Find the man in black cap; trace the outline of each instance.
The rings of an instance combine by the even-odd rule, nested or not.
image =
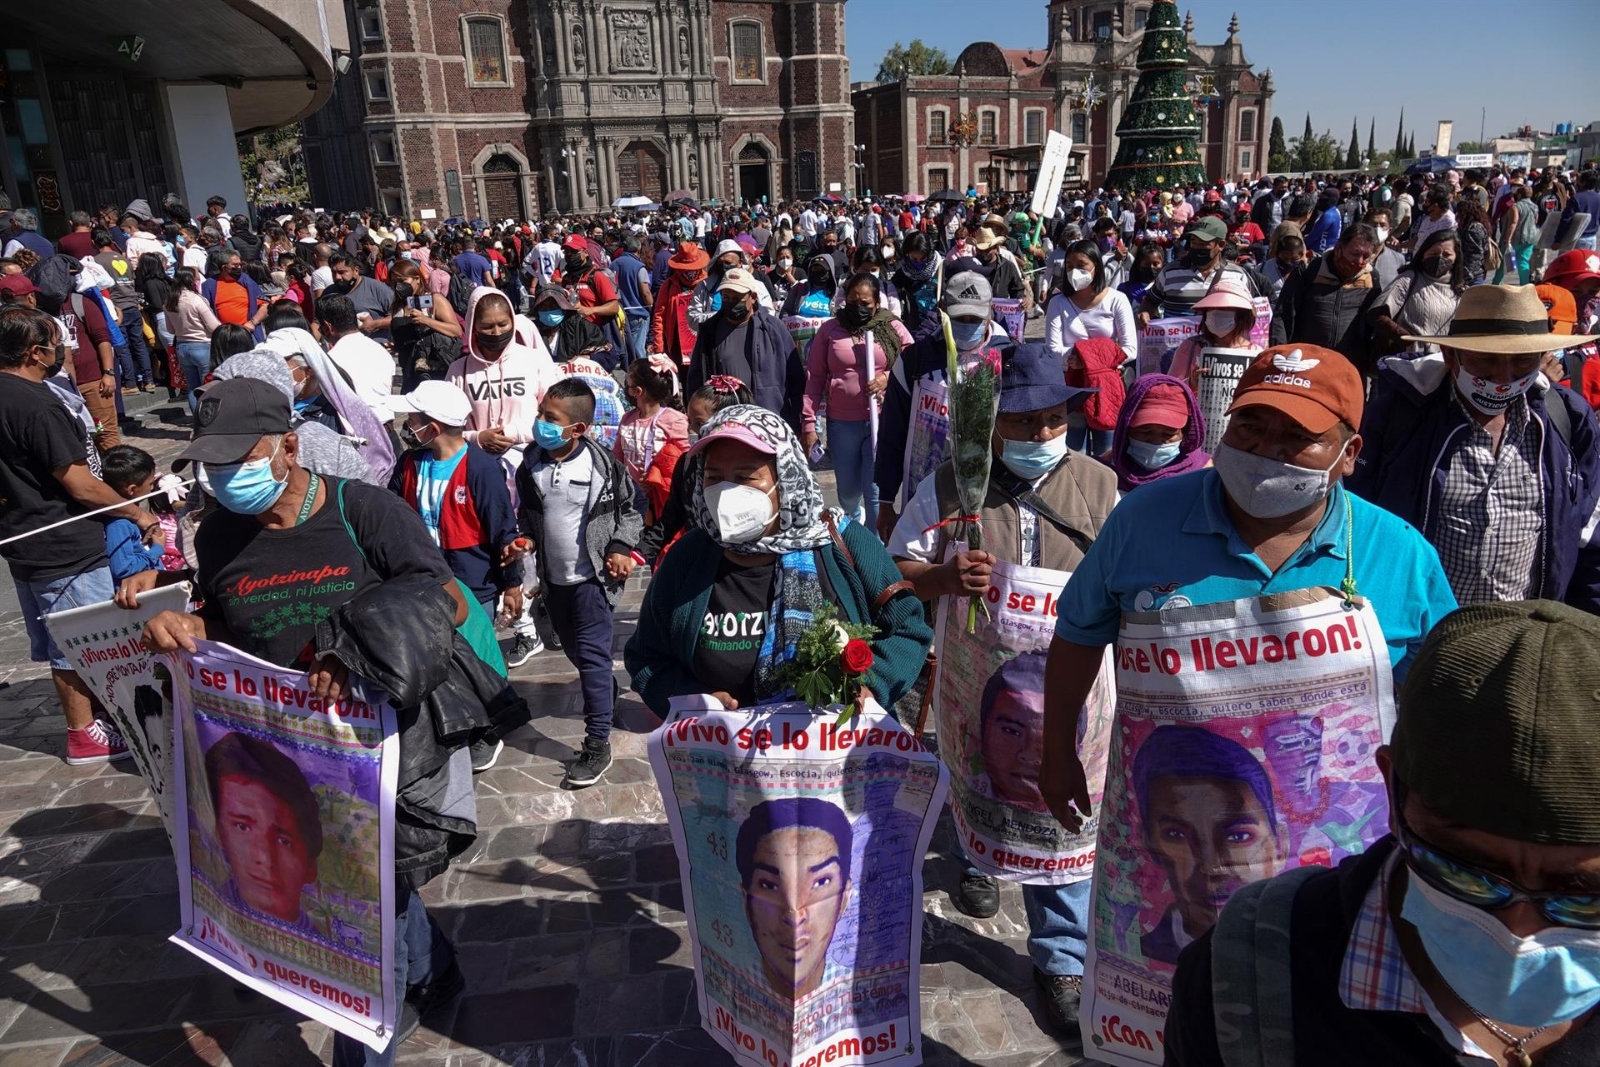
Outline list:
[[[1600,1027],[1590,1025],[1600,1001],[1600,747],[1594,739],[1595,694],[1600,688],[1600,619],[1553,601],[1521,601],[1465,607],[1444,618],[1430,634],[1404,687],[1392,741],[1375,754],[1389,791],[1391,835],[1332,871],[1309,867],[1247,888],[1231,898],[1216,926],[1186,949],[1179,959],[1165,1036],[1165,1063],[1174,1067],[1213,1067],[1252,1060],[1276,1067],[1330,1067],[1358,1062],[1395,1067],[1451,1067],[1485,1061],[1517,1067],[1571,1067],[1600,1063]]]
[[[196,535],[196,595],[203,605],[199,614],[163,612],[148,622],[143,637],[153,652],[195,651],[195,639],[217,640],[286,668],[310,669],[309,682],[318,697],[336,701],[348,688],[348,671],[330,656],[312,663],[317,624],[376,584],[395,578],[425,576],[437,582],[455,603],[454,626],[466,620],[467,608],[451,570],[417,514],[396,495],[364,483],[323,478],[298,464],[298,436],[290,427],[290,404],[282,390],[260,379],[236,378],[214,383],[205,390],[196,412],[196,436],[173,464],[180,467],[194,461],[197,484],[222,506],[203,520]],[[443,934],[431,926],[419,897],[397,888],[397,942],[429,946],[426,952],[396,948],[396,961],[409,993],[398,1036],[402,1042],[425,1012],[458,992],[461,978]],[[360,1062],[365,1047],[353,1038],[336,1037],[335,1063]],[[391,1063],[398,1040],[386,1052]]]
[[[1070,572],[1077,569],[1117,501],[1117,477],[1110,467],[1067,447],[1067,416],[1094,390],[1066,386],[1058,359],[1040,342],[1020,344],[1007,354],[1002,368],[999,407],[991,442],[993,456],[987,494],[979,514],[985,551],[962,551],[945,560],[952,520],[965,513],[957,495],[954,461],[947,461],[920,483],[886,544],[904,576],[923,600],[936,603],[940,596],[985,595],[995,562]],[[1079,870],[1083,880],[1063,885],[1024,885],[1022,889],[1029,922],[1029,952],[1051,1026],[1064,1033],[1076,1030],[1089,927],[1090,866]],[[998,912],[998,883],[969,864],[953,899],[959,911],[978,918],[990,918]],[[1021,793],[1036,792],[1042,752],[1042,732],[1023,729],[1026,738],[1014,760]],[[992,801],[996,807],[1009,804],[990,767]],[[1043,720],[1042,707],[1016,708],[1016,715]],[[951,316],[982,309],[971,304],[949,307]]]

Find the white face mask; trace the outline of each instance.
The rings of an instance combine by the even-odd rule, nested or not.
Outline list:
[[[1388,240],[1390,232],[1389,228],[1380,226],[1375,228],[1380,245],[1384,243]]]
[[[1236,314],[1230,310],[1207,311],[1204,317],[1204,324],[1207,331],[1211,336],[1219,338],[1225,337],[1233,332],[1236,322]]]
[[[1213,464],[1229,496],[1242,511],[1258,519],[1279,518],[1307,509],[1326,497],[1330,490],[1329,473],[1346,455],[1343,449],[1326,470],[1303,468],[1234,448],[1222,443],[1213,457]]]
[[[1068,272],[1067,283],[1070,289],[1075,292],[1081,291],[1090,285],[1093,279],[1093,271],[1081,269],[1075,269]]]
[[[706,505],[716,521],[718,541],[728,544],[743,544],[759,538],[765,531],[776,513],[776,507],[772,497],[776,487],[766,491],[728,481],[724,481],[705,487],[703,492]]]
[[[1516,398],[1527,392],[1539,372],[1535,371],[1505,385],[1468,374],[1466,367],[1457,367],[1456,372],[1456,387],[1472,406],[1487,415],[1502,415]]]

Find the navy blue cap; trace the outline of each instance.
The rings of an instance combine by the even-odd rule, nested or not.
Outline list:
[[[1066,384],[1065,372],[1059,359],[1051,353],[1043,342],[1030,342],[1016,345],[1003,359],[999,411],[1003,413],[1017,413],[1048,409],[1069,401],[1075,401],[1074,409],[1089,395],[1098,392],[1096,388],[1074,387]]]

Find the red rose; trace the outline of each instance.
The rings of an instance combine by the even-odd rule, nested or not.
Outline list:
[[[861,675],[872,667],[875,657],[866,641],[859,639],[850,639],[840,654],[841,666],[847,675]]]

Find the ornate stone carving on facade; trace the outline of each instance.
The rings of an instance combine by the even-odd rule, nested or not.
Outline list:
[[[617,69],[631,71],[653,71],[655,67],[650,29],[650,17],[648,12],[637,10],[612,12],[610,16],[610,30]]]
[[[678,31],[678,59],[680,68],[685,70],[689,69],[691,62],[690,35],[687,27],[680,27]]]
[[[571,31],[572,44],[571,49],[572,65],[575,72],[584,73],[587,67],[586,45],[584,33],[581,26],[574,26]]]
[[[660,86],[648,85],[613,85],[610,89],[612,99],[618,101],[651,101],[660,99]]]
[[[543,58],[543,69],[553,75],[557,72],[556,31],[552,24],[547,23],[541,34]]]
[[[700,178],[700,166],[697,152],[692,151],[688,154],[687,161],[690,188],[698,188]]]
[[[592,157],[585,160],[584,164],[585,178],[585,185],[588,195],[593,196],[597,195],[598,191],[595,163]]]

